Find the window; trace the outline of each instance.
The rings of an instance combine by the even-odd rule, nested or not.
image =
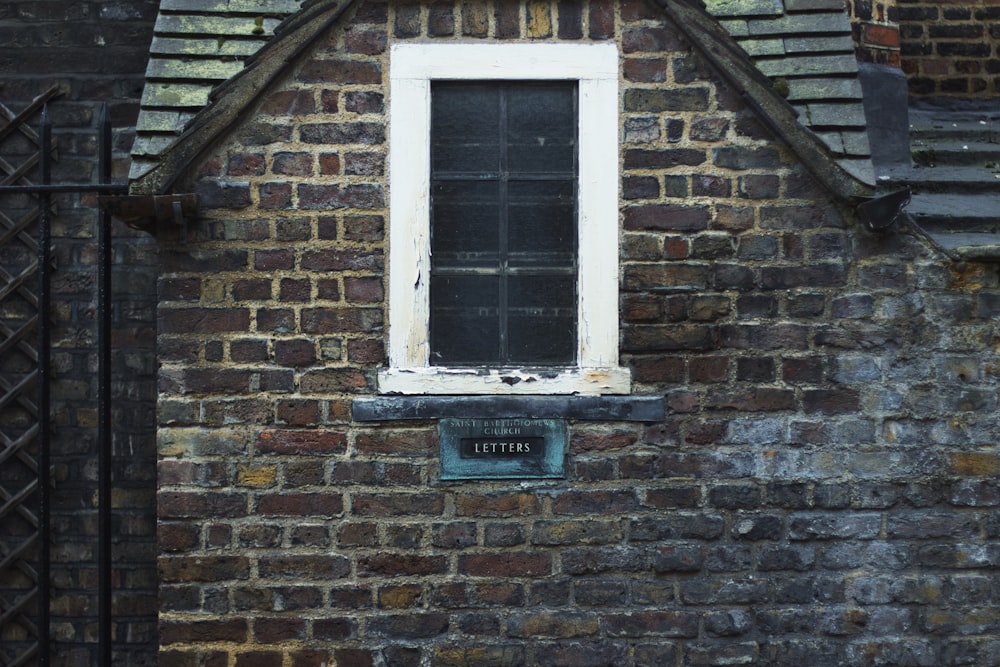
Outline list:
[[[509,394],[629,393],[630,375],[618,362],[618,53],[610,44],[399,44],[391,50],[390,77],[389,367],[379,374],[379,389],[385,393],[446,394],[502,393]]]
[[[431,170],[430,361],[435,366],[484,365],[498,368],[514,364],[571,365],[576,362],[576,83],[492,82],[462,83],[446,82],[431,84]]]

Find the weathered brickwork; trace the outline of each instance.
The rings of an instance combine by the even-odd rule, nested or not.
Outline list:
[[[51,528],[52,578],[52,666],[97,664],[97,375],[97,197],[89,194],[55,196],[53,209],[52,416],[45,424],[52,436]],[[79,184],[97,181],[97,129],[101,104],[107,102],[114,127],[114,179],[124,183],[157,1],[108,2],[6,0],[0,4],[0,102],[16,113],[53,85],[62,92],[50,105],[55,143],[53,182]],[[156,247],[152,239],[114,224],[113,416],[115,449],[113,460],[114,600],[115,664],[148,665],[156,661],[155,408],[155,319]],[[24,139],[4,142],[4,159],[17,166],[32,146]],[[2,213],[18,220],[27,199],[5,195],[0,198]],[[35,474],[9,459],[0,464],[1,475]],[[0,378],[6,382],[15,355],[5,351]],[[13,514],[4,509],[0,532],[14,531]],[[18,642],[25,637],[4,635],[0,644]],[[30,312],[4,313],[4,317],[28,317]],[[30,127],[38,130],[38,112],[30,118]],[[27,175],[38,183],[37,169]],[[0,262],[8,270],[10,254]],[[10,415],[4,406],[0,419]],[[34,224],[26,229],[34,237]]]
[[[899,13],[896,0],[887,0],[883,2],[873,2],[869,0],[848,0],[846,4],[851,23],[858,59],[862,61],[895,67],[901,67]]]
[[[904,70],[907,74],[911,96],[995,97],[1000,89],[1000,7],[989,0],[962,1],[953,3],[925,2],[921,0],[899,0],[899,18],[901,30],[901,51]]]
[[[280,90],[266,95],[255,112],[183,186],[199,193],[205,217],[185,244],[162,241],[159,320],[160,385],[159,420],[160,664],[165,667],[362,665],[999,665],[998,579],[997,338],[1000,287],[995,266],[945,264],[907,237],[873,237],[862,231],[689,48],[676,30],[644,2],[366,3],[322,40]],[[621,52],[621,360],[633,371],[635,394],[665,396],[670,416],[660,424],[572,422],[566,480],[440,483],[435,422],[353,423],[351,400],[376,393],[376,368],[385,363],[387,226],[386,131],[388,46],[396,41],[415,40],[619,40]]]

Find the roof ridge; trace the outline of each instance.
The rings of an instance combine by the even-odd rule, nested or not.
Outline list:
[[[837,197],[848,202],[871,197],[874,193],[874,187],[832,157],[829,147],[811,130],[798,121],[798,113],[776,88],[775,84],[747,59],[746,53],[716,18],[708,14],[702,0],[655,0],[676,25],[715,67],[719,74],[740,94],[743,99],[801,160],[806,167]]]
[[[831,81],[816,81],[812,73],[798,71],[788,76],[794,92],[804,90],[797,98],[798,110],[779,89],[782,77],[769,78],[733,35],[736,18],[763,26],[758,32],[769,39],[775,34],[766,21],[787,19],[786,5],[798,0],[752,0],[759,8],[727,6],[718,10],[727,20],[714,16],[702,0],[655,0],[667,17],[681,31],[755,112],[776,133],[831,192],[845,201],[872,196],[874,186],[864,178],[871,165],[866,134],[860,137],[855,106],[860,107],[860,95],[852,96],[850,90],[838,97],[839,107],[853,110],[852,124],[818,134],[800,119],[799,109],[825,114],[828,119],[841,117],[822,106],[826,98],[815,98]],[[193,79],[186,92],[180,79],[165,79],[159,84],[190,95],[183,105],[144,109],[147,117],[165,125],[152,128],[136,141],[151,149],[149,163],[134,162],[132,188],[135,194],[158,194],[168,191],[185,170],[215,143],[224,132],[250,111],[252,101],[265,91],[312,44],[313,40],[339,19],[354,0],[308,0],[273,28],[274,38],[244,58],[242,68],[210,90]],[[826,14],[833,15],[825,0],[799,0],[809,7],[819,2]],[[853,144],[839,138],[841,131],[849,134]],[[789,57],[790,62],[801,62],[802,56]],[[180,136],[169,134],[183,125]],[[246,87],[250,94],[232,94]],[[816,56],[816,51],[806,51],[806,56]],[[803,10],[790,15],[806,16]]]

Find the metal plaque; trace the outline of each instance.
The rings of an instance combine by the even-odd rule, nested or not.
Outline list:
[[[566,420],[505,418],[475,419],[445,418],[439,421],[441,457],[441,478],[445,480],[496,478],[562,478],[564,474],[564,463],[567,440]]]

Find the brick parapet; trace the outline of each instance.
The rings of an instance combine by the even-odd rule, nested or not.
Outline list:
[[[971,98],[991,98],[997,96],[1000,67],[1000,22],[1000,11],[990,0],[979,0],[951,3],[938,3],[907,0],[900,0],[901,49],[903,68],[909,81],[910,94],[917,97],[940,96]]]
[[[990,415],[996,410],[995,354],[982,355],[983,344],[995,338],[999,288],[995,273],[972,263],[961,271],[933,262],[913,240],[867,237],[698,59],[678,35],[643,3],[472,4],[363,4],[345,32],[332,32],[281,90],[267,95],[253,119],[204,163],[191,184],[207,207],[196,237],[161,251],[159,489],[162,666],[204,661],[230,665],[395,664],[866,664],[991,659],[992,560],[998,529],[989,510],[1000,502],[993,476],[1000,467]],[[388,44],[401,39],[560,39],[622,40],[621,261],[622,361],[633,370],[635,393],[666,396],[671,413],[663,423],[573,422],[566,480],[441,483],[434,422],[351,422],[351,398],[375,393],[375,369],[384,362],[386,243],[385,106]]]

